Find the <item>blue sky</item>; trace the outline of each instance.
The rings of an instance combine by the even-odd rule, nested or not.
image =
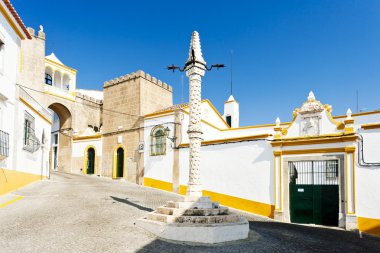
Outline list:
[[[330,103],[333,107],[333,114],[344,114],[349,106],[356,112],[356,90],[359,90],[359,109],[371,110],[380,109],[380,1],[323,0],[275,1],[120,1],[78,0],[54,1],[38,0],[13,0],[12,2],[26,25],[37,29],[40,24],[44,26],[47,37],[46,54],[54,52],[63,63],[78,70],[77,88],[102,89],[103,82],[140,69],[173,86],[175,103],[181,102],[181,73],[171,73],[164,68],[169,64],[183,65],[187,57],[191,32],[196,29],[200,34],[204,58],[208,64],[224,63],[230,67],[230,51],[233,50],[234,96],[240,103],[241,125],[273,123],[278,115],[283,122],[291,120],[293,108],[301,106],[311,89],[322,103]],[[229,97],[230,69],[226,68],[218,71],[207,72],[203,80],[202,98],[209,98],[222,114],[223,102]],[[184,74],[184,100],[188,99],[188,80]]]

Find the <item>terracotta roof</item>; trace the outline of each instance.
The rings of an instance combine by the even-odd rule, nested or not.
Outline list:
[[[32,39],[31,35],[30,35],[25,26],[23,22],[17,12],[13,6],[10,2],[9,0],[2,0],[15,19],[16,21],[23,31],[28,39]]]
[[[183,104],[179,104],[173,105],[169,107],[164,108],[154,112],[155,113],[167,111],[173,111],[177,109],[182,109],[188,106],[190,104],[188,103],[181,103]]]

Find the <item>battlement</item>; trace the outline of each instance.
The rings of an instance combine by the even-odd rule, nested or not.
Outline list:
[[[172,86],[169,85],[146,73],[141,70],[136,71],[138,72],[133,72],[129,74],[113,79],[109,81],[104,82],[104,88],[106,88],[124,82],[128,80],[132,80],[140,77],[146,79],[146,80],[151,82],[162,88],[171,92],[172,92]]]
[[[103,100],[97,99],[81,93],[80,92],[76,92],[75,94],[76,98],[81,98],[81,99],[89,101],[100,105],[103,104]]]

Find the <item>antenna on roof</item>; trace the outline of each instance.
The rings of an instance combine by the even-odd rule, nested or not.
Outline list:
[[[233,56],[233,50],[231,50],[230,53],[230,64],[231,62],[230,66],[231,64],[230,71],[230,95],[233,95],[233,64],[232,60]]]

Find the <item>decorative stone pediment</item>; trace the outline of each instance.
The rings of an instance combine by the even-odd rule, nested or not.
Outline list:
[[[312,91],[309,94],[308,99],[309,100],[305,102],[300,109],[299,112],[301,115],[313,113],[319,113],[323,111],[324,110],[324,106],[320,103],[322,102],[316,100],[314,95]]]
[[[319,101],[315,97],[312,91],[308,95],[307,101],[303,103],[301,107],[294,110],[293,113],[293,119],[289,126],[285,128],[282,128],[278,126],[274,129],[275,131],[275,139],[283,138],[304,137],[310,137],[341,132],[344,128],[344,123],[335,121],[331,114],[332,108],[330,105],[324,105]]]

